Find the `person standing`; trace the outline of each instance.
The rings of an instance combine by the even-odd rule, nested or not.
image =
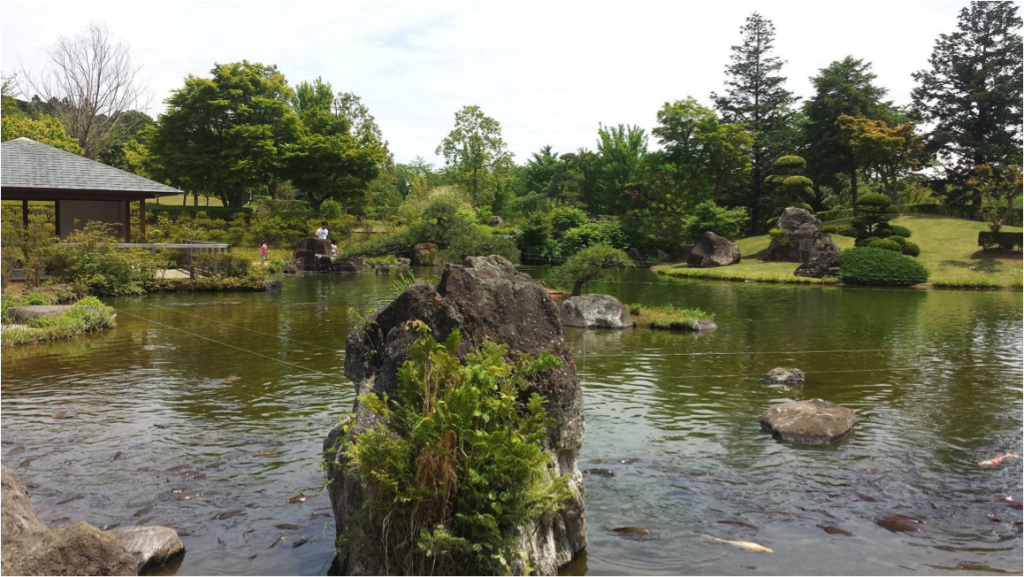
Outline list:
[[[262,242],[259,250],[260,260],[265,263],[267,259],[267,255],[268,249],[267,241],[264,239]]]
[[[329,237],[328,224],[326,221],[322,221],[321,226],[315,233],[316,238],[320,240],[327,240]]]

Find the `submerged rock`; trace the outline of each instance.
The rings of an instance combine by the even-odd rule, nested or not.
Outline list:
[[[536,354],[547,350],[562,360],[562,365],[534,377],[524,394],[539,393],[545,397],[552,421],[545,444],[550,452],[550,474],[570,476],[568,488],[572,494],[565,506],[535,526],[522,528],[521,544],[536,573],[552,575],[569,563],[588,543],[583,497],[583,479],[576,462],[584,431],[582,393],[571,351],[564,339],[559,309],[540,283],[520,272],[509,261],[497,256],[467,258],[463,266],[447,265],[437,287],[423,282],[409,286],[403,293],[368,319],[363,330],[353,330],[347,338],[345,374],[354,382],[359,393],[374,392],[397,399],[398,371],[408,357],[408,349],[417,335],[406,321],[419,320],[429,326],[435,339],[442,342],[457,327],[463,337],[457,352],[461,357],[476,349],[486,340],[507,346],[509,357],[523,353]],[[362,480],[348,476],[343,443],[374,425],[375,416],[357,401],[352,419],[331,429],[324,444],[329,480],[328,489],[334,513],[338,537],[347,544],[337,557],[342,574],[386,574],[399,568],[385,566],[385,555],[377,527],[367,525],[365,512],[370,496]],[[523,567],[514,560],[513,571],[523,572]]]
[[[687,262],[687,266],[693,268],[700,268],[724,266],[735,264],[741,262],[741,254],[739,248],[729,240],[710,231],[706,231],[691,249]]]
[[[800,444],[827,444],[841,439],[850,433],[856,421],[856,416],[854,411],[820,399],[811,399],[790,403],[786,403],[770,407],[762,413],[760,421],[763,428],[782,441]]]
[[[608,295],[596,294],[590,294],[567,298],[560,306],[562,325],[572,327],[623,329],[633,327],[633,320],[628,310],[620,301]]]
[[[773,384],[788,384],[792,385],[805,383],[805,375],[800,369],[792,368],[777,367],[766,373],[766,379]]]
[[[135,557],[137,567],[139,574],[145,569],[165,564],[183,554],[185,549],[177,533],[171,528],[159,526],[133,527],[116,529],[108,532],[125,549]]]
[[[137,575],[137,565],[133,556],[110,535],[84,522],[62,525],[50,530],[39,520],[27,496],[25,485],[15,473],[6,467],[0,467],[2,471],[2,501],[0,509],[0,572],[6,575]]]

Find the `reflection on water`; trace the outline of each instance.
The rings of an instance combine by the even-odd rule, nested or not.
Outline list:
[[[590,548],[567,572],[576,574],[773,573],[895,573],[1021,569],[1021,463],[981,469],[977,461],[1022,449],[1022,307],[1020,294],[887,290],[675,282],[636,270],[592,288],[630,302],[698,307],[715,312],[720,331],[701,336],[645,330],[601,331],[566,330],[584,384],[587,436],[580,462],[615,471],[615,477],[586,477]],[[86,520],[96,525],[167,524],[179,530],[188,552],[177,574],[324,574],[331,562],[334,533],[318,453],[327,428],[352,405],[352,388],[342,373],[350,307],[364,310],[390,300],[389,280],[372,274],[288,279],[281,294],[165,295],[110,301],[119,310],[118,328],[86,339],[3,352],[2,458],[30,483],[32,500],[45,523]],[[777,443],[758,429],[757,417],[768,404],[820,396],[858,411],[855,433],[834,448],[797,448]],[[797,366],[808,374],[808,384],[798,389],[768,386],[759,377],[773,366]],[[891,533],[874,522],[894,512],[923,520],[919,533]],[[775,550],[773,555],[749,553],[707,540],[706,535],[759,543]],[[643,540],[609,530],[621,526],[647,527],[654,535]],[[823,527],[842,529],[853,536],[825,532]],[[300,492],[307,501],[289,503]]]

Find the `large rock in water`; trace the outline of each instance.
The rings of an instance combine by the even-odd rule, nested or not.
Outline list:
[[[137,564],[137,571],[140,573],[149,568],[165,564],[184,553],[184,547],[177,533],[171,528],[160,526],[137,526],[110,530],[109,534],[114,537],[121,546],[134,556]]]
[[[726,266],[738,263],[741,259],[741,254],[739,248],[729,240],[707,230],[691,249],[687,262],[688,267],[698,268]]]
[[[633,326],[633,320],[627,308],[619,301],[610,295],[596,294],[575,296],[565,300],[561,305],[560,309],[563,326],[593,328],[625,329]]]
[[[15,473],[6,467],[0,467],[2,471],[2,502],[0,506],[0,551],[0,572],[6,575],[137,575],[137,560],[111,535],[83,522],[60,526],[50,530],[39,520],[28,499],[25,485]]]
[[[297,243],[293,255],[293,262],[299,270],[310,271],[324,270],[323,261],[320,257],[322,255],[327,255],[329,260],[331,253],[331,244],[329,240],[323,240],[311,237],[302,239]]]
[[[412,264],[415,266],[434,266],[436,263],[436,259],[438,247],[433,243],[417,243],[413,248]]]
[[[856,421],[856,416],[854,411],[820,399],[812,399],[775,405],[762,412],[760,420],[762,427],[779,440],[797,444],[823,445],[842,439],[850,433]]]
[[[773,240],[766,251],[763,260],[770,262],[787,262],[806,263],[815,258],[821,260],[834,253],[838,259],[838,249],[828,234],[821,232],[821,222],[808,211],[801,208],[790,207],[785,209],[775,227],[787,232],[784,242]],[[826,269],[827,265],[823,263],[815,266],[819,269]],[[811,276],[809,273],[801,276]],[[808,273],[813,269],[806,269]]]
[[[535,376],[526,393],[537,392],[545,397],[552,421],[545,444],[551,455],[550,472],[555,475],[569,474],[572,496],[563,508],[536,526],[522,528],[522,544],[536,573],[552,575],[569,563],[588,544],[583,498],[583,480],[576,461],[584,436],[582,393],[571,351],[564,340],[559,310],[540,283],[515,269],[509,261],[497,256],[467,258],[464,266],[447,265],[438,286],[422,283],[411,285],[391,303],[371,316],[364,330],[353,330],[347,338],[345,374],[355,383],[358,393],[375,392],[397,397],[398,370],[408,357],[408,349],[416,335],[406,321],[420,320],[431,328],[434,338],[441,341],[458,327],[463,338],[457,353],[464,356],[488,340],[508,346],[510,358],[522,353],[536,354],[547,350],[562,360],[562,366]],[[367,523],[368,488],[358,479],[347,475],[343,448],[345,441],[374,425],[374,415],[356,401],[352,420],[331,430],[324,445],[329,481],[328,489],[334,512],[339,540],[345,544],[338,558],[342,574],[390,574],[401,570],[393,563],[388,566],[378,529]]]

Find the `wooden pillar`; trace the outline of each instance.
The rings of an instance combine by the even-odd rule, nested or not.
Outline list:
[[[56,200],[54,204],[55,231],[58,238],[61,239],[61,228],[60,201]]]
[[[130,223],[131,225],[131,202],[127,200],[124,203],[125,212],[124,221],[124,233],[125,235],[124,242],[128,243],[131,242]]]
[[[28,229],[29,221],[29,207],[28,200],[22,200],[23,223],[23,227]]]
[[[145,198],[141,198],[139,202],[140,221],[139,226],[140,242],[145,244],[146,240],[146,202]]]

